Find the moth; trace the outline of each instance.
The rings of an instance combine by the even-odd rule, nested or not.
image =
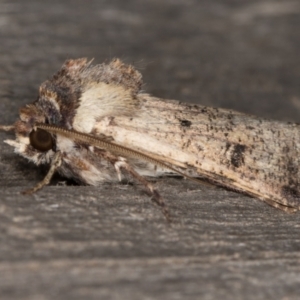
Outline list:
[[[0,129],[7,131],[14,131],[16,138],[5,140],[19,154],[37,165],[50,164],[49,172],[41,182],[24,193],[31,194],[48,185],[55,171],[82,184],[97,186],[106,181],[111,182],[121,180],[123,175],[130,175],[144,185],[146,189],[152,196],[152,200],[160,206],[166,218],[170,220],[170,215],[163,199],[147,178],[173,174],[177,174],[191,179],[198,178],[257,198],[272,206],[287,212],[294,212],[300,209],[299,169],[300,161],[300,128],[298,124],[271,121],[229,110],[201,106],[156,98],[142,91],[142,76],[133,66],[122,63],[118,58],[108,63],[94,65],[85,58],[66,61],[61,68],[53,77],[41,84],[37,100],[20,109],[19,119],[11,126],[1,125]]]

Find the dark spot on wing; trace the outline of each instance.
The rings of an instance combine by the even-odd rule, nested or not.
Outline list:
[[[244,164],[244,154],[246,147],[245,145],[237,144],[235,145],[234,146],[231,155],[231,163],[233,166],[237,168]]]
[[[282,194],[284,198],[286,198],[287,203],[286,204],[286,205],[295,207],[299,207],[300,205],[300,193],[299,189],[298,189],[294,186],[284,185],[282,188]]]
[[[188,120],[183,119],[185,120],[180,120],[180,125],[184,127],[190,127],[192,124],[192,122]]]

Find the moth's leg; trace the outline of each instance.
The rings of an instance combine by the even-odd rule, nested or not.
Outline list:
[[[152,198],[151,200],[161,207],[163,213],[167,220],[167,221],[171,222],[171,217],[168,209],[163,199],[160,195],[159,192],[155,189],[151,183],[147,181],[144,177],[137,173],[126,161],[118,160],[118,161],[114,163],[114,165],[116,169],[118,174],[120,174],[120,169],[122,169],[128,172],[131,176],[137,180],[146,187],[147,191],[151,194]]]
[[[117,173],[118,179],[121,183],[122,180],[122,174],[120,168],[117,163],[114,163],[114,166]]]
[[[23,191],[22,194],[32,194],[39,190],[44,186],[49,184],[51,179],[58,168],[61,164],[62,160],[62,157],[61,152],[56,152],[56,153],[53,160],[49,170],[47,174],[44,179],[40,182],[34,187],[30,189]]]

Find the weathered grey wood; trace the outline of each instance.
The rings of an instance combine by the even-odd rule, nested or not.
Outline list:
[[[57,177],[51,186],[32,196],[20,196],[20,191],[33,185],[44,176],[46,169],[38,169],[12,153],[9,146],[0,142],[0,299],[259,299],[298,299],[300,292],[300,243],[299,234],[300,214],[289,215],[269,207],[257,200],[220,188],[196,184],[185,180],[173,178],[158,180],[156,185],[164,196],[174,217],[174,223],[169,226],[158,208],[154,207],[140,185],[106,184],[100,187],[75,186]],[[264,2],[200,1],[113,1],[59,1],[18,0],[0,2],[0,122],[8,124],[16,119],[19,107],[34,100],[40,83],[58,69],[65,59],[84,56],[95,57],[97,62],[117,56],[135,64],[144,74],[145,89],[156,96],[236,109],[266,117],[298,121],[300,112],[299,65],[300,6],[297,1]],[[6,139],[6,134],[0,133],[0,139]]]

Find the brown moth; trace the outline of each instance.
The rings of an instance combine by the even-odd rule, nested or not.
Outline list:
[[[294,212],[300,209],[299,167],[300,163],[300,125],[266,120],[233,111],[155,98],[141,91],[142,77],[138,71],[116,59],[108,64],[93,65],[84,58],[66,61],[58,72],[52,78],[41,85],[38,98],[35,102],[20,109],[20,118],[11,126],[0,126],[1,130],[14,130],[17,139],[4,141],[14,147],[14,151],[38,165],[49,164],[50,169],[44,180],[24,193],[33,193],[49,183],[55,171],[82,184],[97,185],[105,181],[120,181],[124,172],[132,176],[144,185],[156,203],[161,206],[165,216],[169,219],[168,210],[158,192],[144,176],[160,176],[176,173],[189,178],[202,178],[215,184],[239,191],[258,198],[275,207],[288,212]]]

